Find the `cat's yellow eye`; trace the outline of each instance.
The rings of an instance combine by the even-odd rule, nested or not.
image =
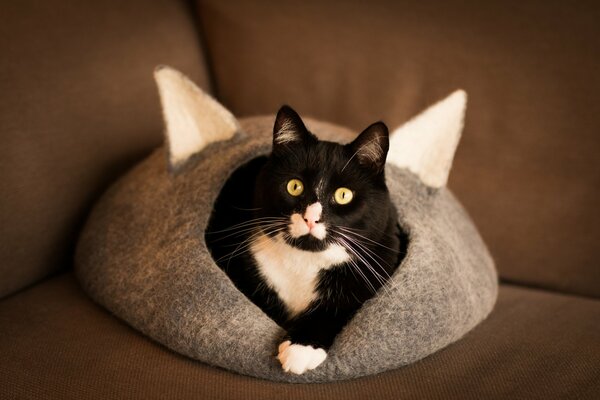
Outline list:
[[[335,191],[334,195],[334,199],[337,203],[341,205],[345,205],[351,202],[353,198],[353,192],[349,189],[344,187],[340,187]]]
[[[298,196],[302,194],[304,190],[304,188],[303,184],[300,180],[296,179],[291,179],[287,184],[287,190],[290,195],[294,196]]]

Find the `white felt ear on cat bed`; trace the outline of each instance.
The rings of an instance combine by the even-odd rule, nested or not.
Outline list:
[[[439,188],[446,185],[454,156],[462,131],[463,127],[467,96],[463,90],[457,90],[444,99],[433,105],[392,132],[390,140],[390,148],[387,158],[388,162],[402,168],[406,168],[418,176],[423,183],[434,188]]]
[[[155,69],[154,75],[159,91],[166,128],[166,134],[171,165],[175,166],[181,164],[192,155],[199,152],[211,143],[229,139],[240,129],[235,117],[224,107],[218,102],[200,89],[179,71],[165,66],[160,66]]]

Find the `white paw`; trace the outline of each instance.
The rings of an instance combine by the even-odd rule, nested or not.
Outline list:
[[[279,353],[277,357],[281,364],[284,371],[296,374],[301,374],[318,366],[326,359],[327,355],[326,351],[320,347],[316,349],[311,346],[297,344],[293,344],[289,341],[284,341],[279,346]]]

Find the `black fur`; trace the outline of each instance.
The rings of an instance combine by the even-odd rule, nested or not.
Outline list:
[[[390,200],[384,177],[385,158],[388,150],[388,128],[381,122],[371,125],[353,142],[346,146],[319,140],[306,129],[300,118],[291,108],[283,106],[275,121],[273,151],[269,157],[257,158],[235,172],[224,187],[217,201],[206,236],[207,242],[218,265],[224,269],[238,288],[288,332],[288,337],[293,343],[306,344],[328,349],[337,334],[365,301],[372,297],[388,277],[392,275],[404,256],[407,244],[407,237],[398,226],[396,210]],[[326,239],[319,240],[310,235],[294,238],[284,235],[288,244],[307,251],[320,251],[337,240],[347,240],[342,234],[350,236],[361,245],[349,244],[361,257],[353,256],[356,266],[349,263],[321,271],[317,288],[318,298],[301,314],[290,319],[283,303],[260,275],[252,256],[246,246],[255,230],[240,231],[230,228],[253,218],[289,217],[294,211],[303,214],[307,206],[317,201],[316,187],[320,181],[324,182],[319,200],[323,206],[322,221],[328,225]],[[338,205],[333,199],[333,192],[340,187],[350,188],[355,195],[348,205]],[[298,197],[289,196],[286,186],[291,178],[300,179],[304,184],[304,192]],[[290,128],[294,135],[293,140],[278,144],[277,139],[284,125],[289,138]],[[363,146],[373,146],[381,151],[378,158],[367,157],[372,153],[360,151]],[[262,224],[253,227],[273,236],[277,226],[268,226]],[[378,273],[379,278],[367,265]]]

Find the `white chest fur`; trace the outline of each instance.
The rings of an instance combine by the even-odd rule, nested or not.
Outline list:
[[[286,306],[292,317],[306,309],[317,296],[316,289],[319,272],[324,269],[328,269],[348,261],[350,257],[343,246],[335,244],[331,245],[325,250],[320,252],[309,252],[289,246],[279,235],[274,238],[261,234],[251,243],[251,251],[257,263],[258,269],[269,286],[275,291]]]

